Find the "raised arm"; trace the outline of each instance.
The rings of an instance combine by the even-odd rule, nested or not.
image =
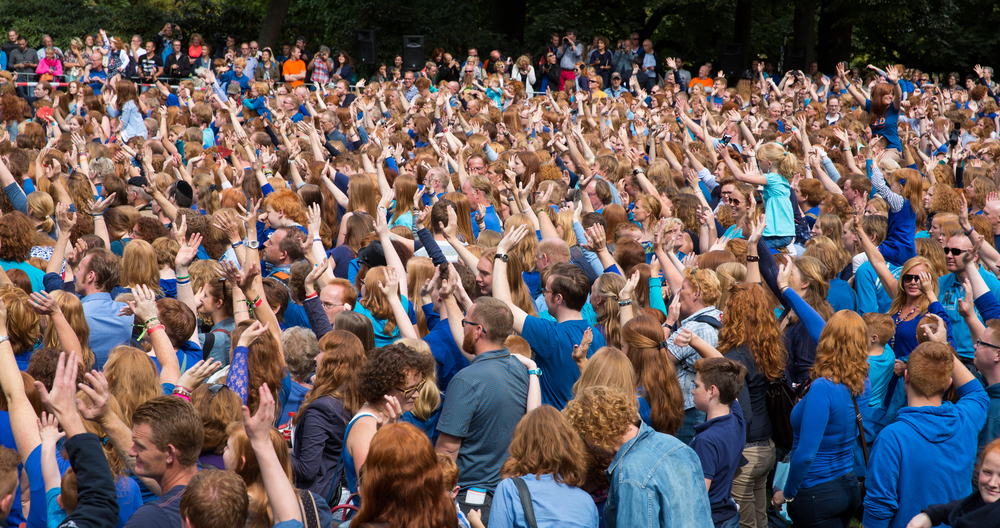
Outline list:
[[[265,382],[259,389],[260,398],[257,413],[252,416],[248,407],[244,405],[242,409],[246,433],[251,443],[264,483],[265,490],[275,524],[287,521],[295,521],[302,522],[298,498],[295,490],[287,476],[271,441],[271,430],[275,421],[276,411],[276,404],[270,389]]]
[[[514,329],[520,334],[523,330],[524,324],[528,314],[521,309],[513,302],[508,281],[508,272],[507,259],[502,257],[506,257],[510,248],[516,246],[529,232],[526,226],[521,225],[504,235],[497,247],[496,254],[498,258],[494,259],[493,278],[493,297],[506,303],[513,312],[514,320]]]
[[[153,351],[160,366],[160,384],[176,384],[180,376],[180,365],[174,349],[166,333],[164,325],[158,320],[158,312],[155,302],[155,296],[151,290],[144,285],[134,285],[132,289],[135,300],[128,303],[134,314],[137,321],[142,321],[152,343]]]
[[[393,268],[387,268],[386,273],[386,283],[378,282],[378,288],[387,299],[392,310],[394,318],[399,329],[401,337],[405,338],[420,339],[419,334],[410,320],[406,310],[403,306],[399,296],[400,286],[400,282],[396,272]]]
[[[886,263],[885,259],[865,232],[861,225],[860,217],[855,214],[853,225],[856,235],[861,244],[863,249],[880,280],[886,292],[894,299],[897,295],[897,279],[893,276]]]
[[[18,453],[20,454],[22,462],[26,462],[31,454],[41,442],[36,421],[36,416],[26,394],[21,373],[16,362],[11,344],[8,338],[0,343],[0,383],[7,401],[10,423]],[[8,312],[4,302],[0,298],[0,336],[9,336],[8,325]]]

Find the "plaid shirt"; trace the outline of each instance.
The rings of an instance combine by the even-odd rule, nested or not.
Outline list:
[[[676,369],[681,388],[685,401],[685,410],[689,409],[694,407],[692,391],[694,376],[693,363],[701,357],[691,346],[680,347],[675,345],[673,339],[667,339],[668,350],[677,360]],[[710,345],[716,347],[718,340],[718,331],[709,324],[693,320],[698,316],[706,315],[720,320],[721,312],[713,306],[709,306],[692,314],[681,322],[679,328],[686,328]]]
[[[311,79],[315,83],[321,86],[324,86],[328,84],[330,80],[330,71],[328,65],[325,61],[317,60],[314,64],[314,68]]]

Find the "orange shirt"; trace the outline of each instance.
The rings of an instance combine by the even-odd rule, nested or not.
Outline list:
[[[714,85],[714,78],[707,78],[703,79],[693,78],[688,86],[689,90],[694,84],[699,84],[703,85],[706,89],[706,91],[711,91]]]
[[[290,74],[293,75],[304,73],[306,69],[306,65],[302,60],[294,61],[290,59],[284,63],[281,74],[286,75]],[[300,79],[299,80],[291,81],[290,83],[293,88],[303,85],[305,80]]]

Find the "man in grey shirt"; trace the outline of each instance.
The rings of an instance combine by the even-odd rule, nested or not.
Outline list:
[[[21,35],[17,39],[18,48],[12,51],[8,60],[8,70],[15,71],[19,74],[34,74],[39,62],[36,51],[28,46],[25,36]]]
[[[437,427],[439,434],[436,450],[455,459],[458,467],[460,492],[456,502],[465,514],[472,509],[480,509],[484,520],[488,519],[493,493],[501,480],[500,469],[506,459],[514,429],[526,412],[530,375],[538,375],[537,371],[528,372],[527,367],[503,345],[513,329],[513,313],[505,303],[492,297],[479,297],[462,321],[464,335],[463,349],[476,356],[469,366],[459,371],[449,382]]]
[[[575,80],[574,68],[577,62],[581,61],[583,53],[583,44],[575,42],[575,31],[568,31],[562,42],[557,54],[561,70],[559,90],[563,90],[566,82]]]

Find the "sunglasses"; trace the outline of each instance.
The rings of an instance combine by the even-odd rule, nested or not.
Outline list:
[[[409,389],[405,389],[395,388],[399,391],[404,395],[404,398],[410,398],[414,394],[420,391],[425,385],[427,380],[423,379],[417,386]]]
[[[920,280],[920,276],[915,274],[906,274],[901,277],[902,282],[904,283],[919,282]]]
[[[958,256],[967,251],[969,250],[965,249],[945,247],[944,250],[945,255],[946,255],[950,254],[954,256]]]

